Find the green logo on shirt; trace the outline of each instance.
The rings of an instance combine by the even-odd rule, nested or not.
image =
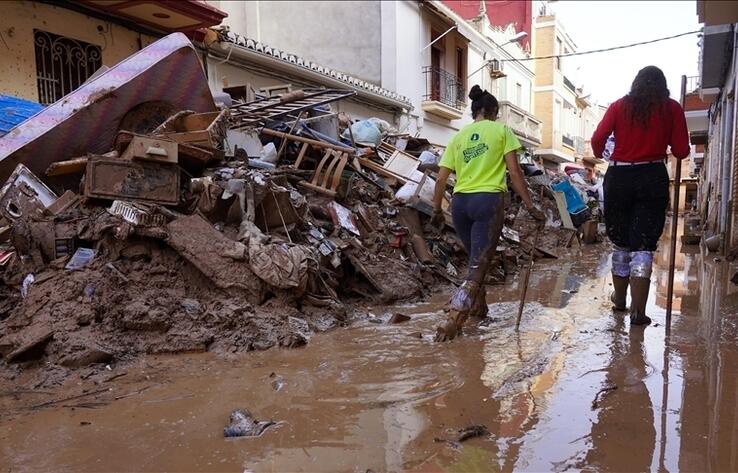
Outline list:
[[[465,163],[469,163],[472,160],[476,158],[485,154],[489,149],[486,143],[482,143],[463,150],[463,159]]]
[[[480,135],[477,133],[473,133],[471,136],[470,141],[478,141],[480,139]]]

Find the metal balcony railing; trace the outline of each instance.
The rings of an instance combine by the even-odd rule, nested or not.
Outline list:
[[[426,85],[426,92],[423,98],[427,101],[437,101],[454,108],[461,110],[465,109],[466,99],[465,88],[462,80],[456,76],[442,69],[427,66],[423,67]]]

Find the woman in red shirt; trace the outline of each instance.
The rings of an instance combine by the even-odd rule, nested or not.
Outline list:
[[[655,66],[648,66],[638,72],[627,95],[611,104],[592,137],[591,142],[595,156],[601,157],[610,134],[614,132],[615,146],[604,182],[604,197],[605,221],[609,238],[615,246],[612,257],[612,271],[614,292],[611,298],[616,310],[625,311],[627,287],[631,288],[630,320],[632,325],[644,325],[652,322],[645,312],[650,284],[654,250],[663,231],[669,198],[669,176],[666,168],[667,146],[676,158],[683,159],[690,154],[689,136],[683,108],[671,98],[663,72]]]

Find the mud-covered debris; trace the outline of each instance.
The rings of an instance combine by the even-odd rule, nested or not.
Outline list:
[[[456,441],[460,443],[473,438],[491,435],[486,426],[478,424],[474,424],[476,425],[471,425],[464,428],[460,429]]]
[[[27,361],[42,358],[46,345],[52,340],[54,335],[52,330],[48,328],[36,329],[35,333],[26,334],[25,338],[20,339],[13,349],[5,357],[8,362],[18,362]],[[3,339],[0,339],[0,349],[3,345],[8,346],[7,342],[3,342]]]
[[[225,438],[238,437],[257,437],[263,434],[263,432],[277,423],[270,421],[257,421],[248,410],[242,409],[235,410],[230,414],[229,423],[224,429],[223,433]]]
[[[269,377],[271,380],[271,387],[272,387],[274,391],[280,391],[286,384],[283,377],[273,372],[272,372]]]
[[[110,351],[91,342],[89,345],[80,347],[79,349],[67,355],[60,360],[60,364],[63,366],[75,368],[79,368],[98,363],[110,363],[113,359],[113,355]]]
[[[387,323],[392,324],[399,324],[411,320],[411,317],[404,314],[398,313],[394,313],[390,318]]]

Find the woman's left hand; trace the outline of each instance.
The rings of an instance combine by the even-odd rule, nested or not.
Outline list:
[[[527,208],[528,213],[536,220],[540,222],[545,222],[546,220],[546,216],[544,212],[535,206],[531,206]]]

